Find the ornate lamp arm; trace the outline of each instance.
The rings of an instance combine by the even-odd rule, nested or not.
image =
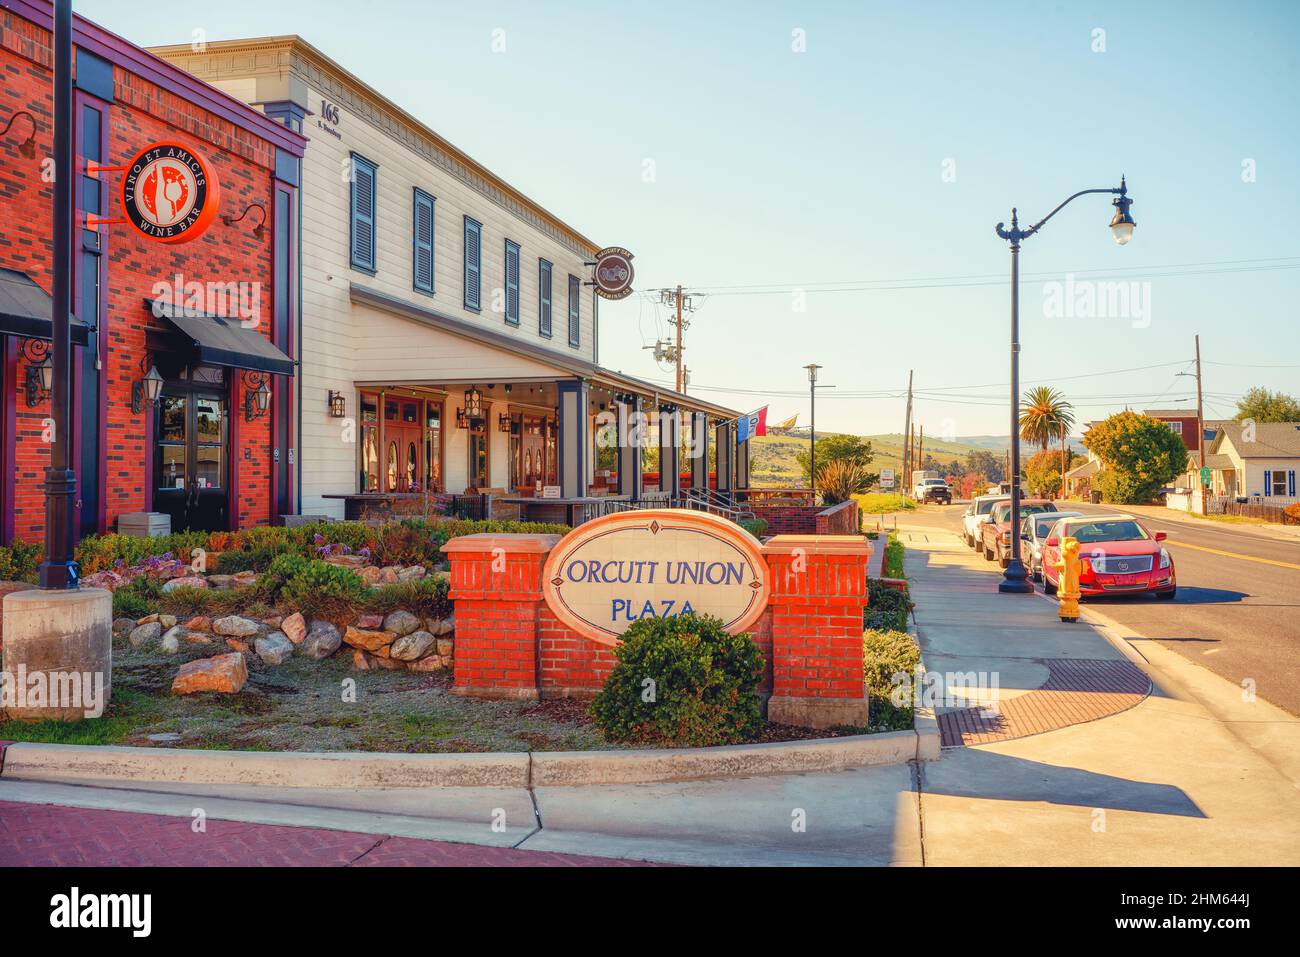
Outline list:
[[[1027,229],[1021,230],[1018,225],[1017,211],[1013,209],[1012,226],[1011,230],[1004,229],[1004,223],[999,222],[994,230],[1000,238],[1016,243],[1035,234],[1042,226],[1068,204],[1079,197],[1084,195],[1101,193],[1125,196],[1127,192],[1125,178],[1122,177],[1120,187],[1110,188],[1096,188],[1083,190],[1075,193],[1062,202],[1041,220]]]

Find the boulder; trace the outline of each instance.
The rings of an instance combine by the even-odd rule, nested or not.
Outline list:
[[[195,616],[184,622],[184,627],[190,631],[209,632],[212,630],[212,619],[207,616]]]
[[[255,643],[255,649],[258,656],[268,665],[280,665],[294,654],[294,645],[282,632],[276,631],[265,637],[258,638]]]
[[[307,635],[307,627],[304,617],[299,613],[295,612],[280,623],[280,629],[293,644],[299,645]]]
[[[371,662],[374,660],[369,654],[359,649],[354,649],[353,654],[353,667],[357,670],[372,670]]]
[[[454,629],[454,620],[451,618],[430,618],[426,620],[425,627],[428,631],[438,637],[442,637],[451,634]]]
[[[380,574],[377,580],[377,584],[384,585],[395,584],[399,582],[399,574],[400,569],[396,566],[388,566],[381,569]]]
[[[136,626],[157,623],[160,619],[160,615],[156,613],[142,617],[136,621]]]
[[[157,620],[143,624],[139,624],[129,632],[129,640],[132,646],[138,647],[147,644],[158,641],[162,634],[162,626]]]
[[[400,637],[391,645],[390,654],[393,659],[404,661],[413,661],[424,657],[429,654],[437,640],[434,636],[426,631],[417,631]]]
[[[159,646],[161,651],[168,654],[175,654],[179,652],[181,636],[183,629],[178,626],[172,626],[166,633],[162,635]]]
[[[446,660],[440,656],[433,655],[411,662],[407,665],[408,669],[413,672],[436,672],[444,670],[447,667]]]
[[[399,609],[390,613],[384,620],[382,626],[384,630],[392,632],[399,637],[410,634],[420,629],[421,625],[420,619],[415,615],[407,611]]]
[[[358,575],[367,586],[373,586],[377,584],[379,579],[381,570],[375,566],[365,566],[358,570]]]
[[[210,575],[207,580],[210,586],[215,589],[225,589],[230,587],[233,576],[229,575]]]
[[[237,693],[244,687],[248,676],[244,655],[236,653],[228,653],[209,658],[193,660],[182,665],[174,679],[172,687],[172,694],[188,694],[206,691],[225,693]]]
[[[376,614],[361,614],[355,623],[358,628],[373,630],[382,628],[383,620],[383,616]]]
[[[333,555],[327,557],[323,560],[330,564],[352,569],[357,569],[365,565],[367,561],[363,556],[357,555]]]
[[[311,659],[319,660],[328,657],[338,650],[342,642],[342,635],[340,629],[332,623],[324,620],[313,620],[307,633],[300,646],[300,653]]]
[[[208,644],[212,643],[213,637],[209,632],[192,630],[182,625],[181,627],[181,640],[188,644]]]
[[[227,637],[248,638],[259,633],[259,623],[243,617],[231,615],[216,619],[212,624],[213,630],[216,634]]]
[[[428,572],[423,565],[414,565],[399,569],[398,576],[399,581],[404,582],[414,581],[424,578]]]
[[[342,640],[351,646],[373,653],[379,653],[386,650],[398,636],[388,631],[364,629],[349,625]]]
[[[275,615],[264,618],[261,620],[263,624],[274,630],[281,630],[283,620],[282,616]]]
[[[158,620],[164,630],[170,629],[176,626],[178,622],[177,617],[169,614],[160,614]]]
[[[164,593],[170,592],[183,587],[206,589],[210,586],[207,579],[201,576],[193,575],[187,575],[168,580],[161,588]]]
[[[439,656],[450,657],[453,653],[454,644],[452,639],[448,638],[439,638],[436,643],[436,652]]]
[[[256,583],[258,577],[257,573],[250,570],[246,570],[237,573],[231,576],[230,585],[235,588],[248,586]]]
[[[124,617],[120,617],[113,620],[112,625],[112,631],[114,635],[128,634],[136,627],[137,623],[134,619]]]
[[[227,638],[224,643],[234,651],[243,654],[250,654],[251,652],[248,642],[242,639],[234,638]]]

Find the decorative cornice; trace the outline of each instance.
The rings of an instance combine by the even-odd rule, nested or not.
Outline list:
[[[519,191],[297,35],[210,42],[202,52],[195,52],[188,44],[149,48],[152,53],[195,72],[208,81],[240,76],[275,74],[292,74],[330,100],[382,132],[412,152],[450,174],[510,214],[526,222],[581,257],[589,257],[602,248]],[[273,55],[276,64],[271,69],[261,66],[235,67],[237,56]]]

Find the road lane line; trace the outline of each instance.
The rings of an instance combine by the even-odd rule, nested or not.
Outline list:
[[[1170,537],[1166,541],[1179,547],[1193,549],[1208,553],[1286,568],[1300,570],[1300,564],[1281,561],[1243,554],[1210,547],[1187,543]]]

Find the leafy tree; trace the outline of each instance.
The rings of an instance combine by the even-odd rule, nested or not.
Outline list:
[[[874,460],[874,451],[870,442],[856,436],[841,434],[830,434],[816,440],[816,457],[819,474],[823,466],[840,461],[865,467]],[[811,479],[811,466],[809,450],[805,448],[796,453],[796,460],[805,479]]]
[[[1084,437],[1084,445],[1099,457],[1106,466],[1095,482],[1106,502],[1142,504],[1151,501],[1156,491],[1182,473],[1187,464],[1187,451],[1180,437],[1159,420],[1129,410],[1114,415],[1090,428]]]
[[[1238,402],[1236,420],[1252,419],[1256,422],[1300,422],[1300,402],[1292,396],[1280,391],[1274,392],[1262,387],[1256,387],[1249,390]]]
[[[1060,491],[1062,484],[1062,462],[1065,461],[1065,471],[1071,468],[1077,456],[1068,449],[1063,453],[1057,450],[1044,450],[1037,453],[1025,462],[1023,468],[1025,487],[1031,494],[1053,498]]]
[[[1039,386],[1027,391],[1022,399],[1023,405],[1019,420],[1021,436],[1025,441],[1039,445],[1041,450],[1047,450],[1050,441],[1061,438],[1074,424],[1073,406],[1064,400],[1060,392],[1048,386]]]
[[[991,483],[1001,482],[1005,476],[1005,469],[1002,457],[986,450],[974,450],[967,454],[967,471],[979,473]]]

